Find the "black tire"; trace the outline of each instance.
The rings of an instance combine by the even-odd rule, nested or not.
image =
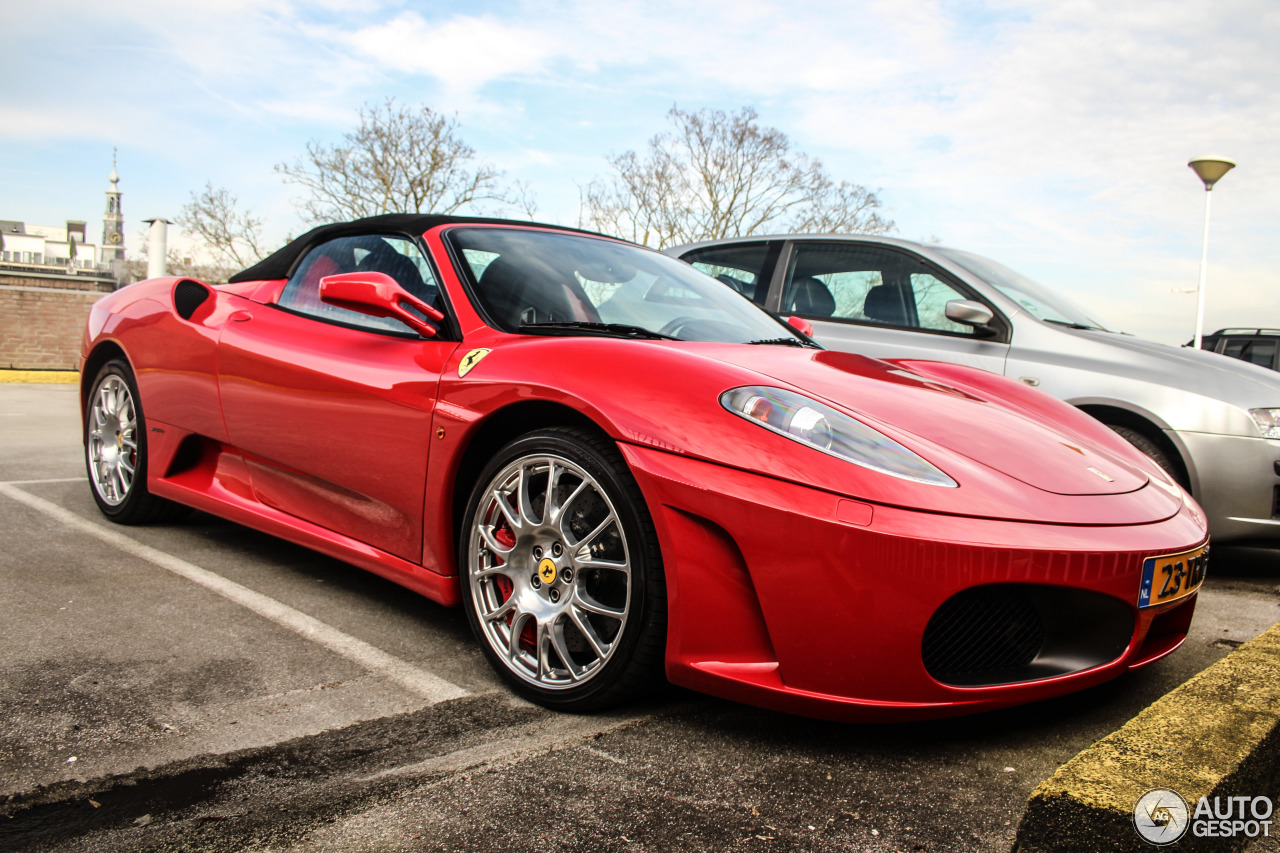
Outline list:
[[[1136,448],[1156,462],[1175,482],[1187,487],[1182,474],[1164,450],[1154,441],[1146,435],[1129,427],[1111,424],[1106,424],[1109,428]]]
[[[549,428],[520,436],[501,449],[481,472],[468,502],[458,546],[461,595],[467,618],[489,663],[518,694],[553,710],[583,712],[603,709],[634,697],[661,680],[666,626],[665,578],[656,533],[642,495],[615,444],[604,436],[573,428]]]
[[[189,508],[151,494],[147,489],[147,436],[146,423],[133,374],[127,363],[121,360],[112,360],[101,368],[95,379],[85,406],[84,439],[86,467],[93,496],[101,512],[112,521],[122,524],[136,524],[177,519],[188,514]]]

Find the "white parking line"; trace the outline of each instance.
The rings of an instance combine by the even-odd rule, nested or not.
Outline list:
[[[469,695],[468,691],[271,598],[196,565],[132,539],[118,532],[90,522],[55,504],[17,488],[13,483],[3,482],[0,486],[0,493],[43,513],[78,531],[94,537],[132,555],[198,584],[213,592],[262,616],[428,700],[431,704]]]
[[[0,482],[0,485],[11,485],[15,486],[22,485],[55,484],[62,483],[83,482],[87,482],[87,477],[81,475],[80,477],[25,480],[13,480]]]

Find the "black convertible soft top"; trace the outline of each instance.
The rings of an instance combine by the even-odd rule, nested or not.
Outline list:
[[[592,233],[562,226],[516,220],[431,214],[392,213],[379,215],[346,222],[321,225],[305,233],[257,263],[230,277],[229,282],[287,279],[296,264],[311,247],[334,238],[356,234],[377,233],[396,233],[415,237],[435,227],[445,224],[493,224],[535,226],[582,233]]]

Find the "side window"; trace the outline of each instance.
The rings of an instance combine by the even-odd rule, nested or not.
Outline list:
[[[763,305],[767,295],[770,279],[780,248],[780,243],[759,242],[723,247],[712,246],[687,252],[681,257],[696,269],[729,285],[758,304]]]
[[[947,320],[944,307],[950,301],[970,298],[948,282],[936,276],[923,261],[906,254],[877,247],[848,243],[841,244],[797,243],[784,286],[781,313],[824,319],[840,319],[875,325],[906,327],[953,334],[974,335],[975,328]]]
[[[335,239],[311,249],[284,288],[278,301],[280,307],[325,321],[375,331],[405,334],[411,331],[396,319],[375,317],[322,302],[319,291],[321,278],[337,274],[368,271],[381,272],[393,278],[401,287],[429,304],[438,306],[438,285],[429,263],[412,241],[403,237],[387,235],[361,235]]]
[[[1277,343],[1275,339],[1246,338],[1228,339],[1224,353],[1233,357],[1268,368],[1272,367],[1275,362]]]
[[[916,312],[920,327],[924,329],[969,334],[973,334],[973,327],[951,321],[945,317],[945,307],[948,302],[968,298],[946,282],[928,273],[911,275],[911,291],[916,301]]]

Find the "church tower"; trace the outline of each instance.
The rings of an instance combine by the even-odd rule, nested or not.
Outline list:
[[[118,187],[119,177],[116,168],[116,152],[113,148],[113,167],[109,179],[111,187],[106,193],[107,199],[107,207],[104,216],[104,229],[102,247],[102,261],[111,265],[115,270],[124,259],[124,246],[123,221],[121,207],[121,193]]]

